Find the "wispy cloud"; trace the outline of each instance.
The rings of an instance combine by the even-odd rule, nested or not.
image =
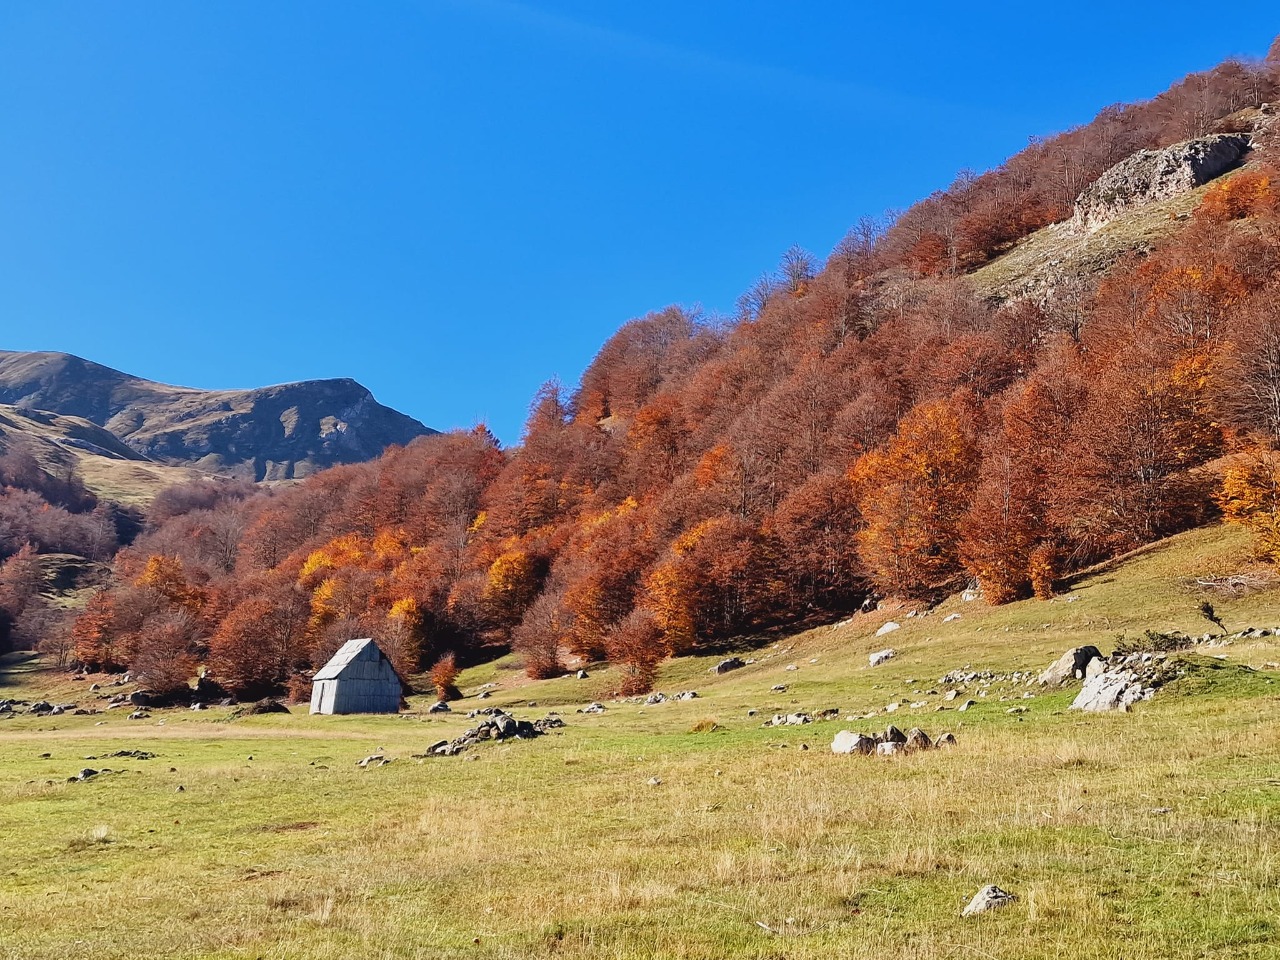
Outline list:
[[[840,101],[846,105],[874,103],[881,107],[910,106],[903,98],[872,87],[824,78],[776,66],[748,62],[668,43],[544,10],[515,0],[442,0],[450,5],[542,33],[595,54],[622,57],[709,78],[727,85],[752,88],[781,97],[814,100]]]

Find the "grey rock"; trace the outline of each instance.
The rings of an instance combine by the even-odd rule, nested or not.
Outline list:
[[[897,651],[891,648],[887,648],[870,654],[869,653],[868,660],[870,667],[876,667],[897,656]]]
[[[584,669],[580,669],[575,673],[576,679],[584,680],[589,678],[588,672]]]
[[[831,746],[832,752],[836,754],[857,754],[868,755],[874,753],[877,745],[874,739],[863,734],[849,731],[839,731],[833,740]]]
[[[1071,705],[1069,709],[1093,712],[1126,711],[1134,704],[1150,697],[1149,688],[1145,687],[1135,672],[1124,667],[1117,667],[1098,673],[1088,679]]]
[[[957,745],[957,740],[953,734],[947,732],[942,734],[935,740],[934,745],[937,748],[943,748],[952,747]]]
[[[1106,171],[1080,195],[1075,204],[1072,226],[1076,231],[1093,231],[1133,208],[1180,195],[1212,180],[1236,166],[1252,146],[1247,134],[1220,134],[1176,143],[1164,149],[1139,151]]]
[[[876,753],[879,756],[893,756],[906,751],[906,744],[894,741],[888,742],[881,742],[877,744]]]
[[[972,699],[967,699],[957,708],[960,712],[964,712],[977,705],[976,701]]]
[[[907,741],[907,736],[900,729],[893,725],[889,725],[882,734],[877,737],[877,740],[882,743],[900,743],[905,744]]]
[[[727,673],[745,666],[745,662],[740,658],[735,656],[724,659],[713,668],[713,672],[718,675]]]
[[[969,917],[1003,907],[1017,901],[1018,897],[993,884],[982,887],[964,908],[962,912],[962,917]]]
[[[427,712],[432,714],[452,712],[448,703],[444,701],[438,701],[431,706]]]
[[[1076,679],[1083,679],[1090,662],[1101,657],[1101,652],[1094,646],[1088,645],[1075,648],[1066,652],[1040,675],[1039,681],[1041,685],[1059,686]]]
[[[606,709],[604,705],[597,702],[593,702],[586,707],[580,708],[577,712],[585,714],[599,714],[605,712]]]
[[[921,728],[913,728],[908,732],[905,745],[910,750],[926,750],[931,749],[934,745],[932,741],[926,733]]]

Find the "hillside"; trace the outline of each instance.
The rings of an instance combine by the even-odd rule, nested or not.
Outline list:
[[[45,471],[56,476],[72,470],[98,499],[128,506],[144,506],[164,487],[193,480],[205,475],[196,469],[152,462],[105,429],[83,418],[0,404],[0,452],[23,450],[31,454]]]
[[[307,381],[247,390],[201,390],[155,383],[68,354],[0,352],[0,403],[82,418],[108,430],[145,459],[171,466],[194,467],[202,472],[268,480],[299,478],[333,465],[371,460],[392,444],[402,444],[435,432],[413,419],[377,403],[367,389],[350,379]]]

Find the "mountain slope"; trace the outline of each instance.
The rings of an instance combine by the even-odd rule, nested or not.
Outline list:
[[[169,465],[193,466],[210,473],[228,473],[260,480],[299,478],[329,466],[372,459],[391,444],[406,444],[414,438],[436,432],[415,420],[376,402],[368,390],[351,379],[306,381],[248,390],[203,390],[157,383],[64,353],[0,351],[0,402],[82,418],[110,431],[143,457]]]
[[[163,488],[204,476],[194,468],[155,463],[131,448],[109,431],[83,418],[0,405],[0,452],[22,451],[31,455],[47,473],[57,476],[73,470],[91,492],[100,499],[128,506],[139,506],[148,502]]]

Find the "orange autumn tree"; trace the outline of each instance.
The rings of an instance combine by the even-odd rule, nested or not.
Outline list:
[[[856,462],[850,474],[865,527],[857,533],[858,552],[876,588],[891,595],[908,596],[922,595],[950,583],[960,571],[959,529],[977,480],[978,458],[973,411],[965,400],[953,398],[917,406],[904,418],[886,447],[868,453]]]
[[[1255,535],[1254,551],[1259,558],[1272,563],[1280,563],[1280,456],[1271,450],[1251,454],[1232,462],[1225,470],[1217,499],[1226,521],[1244,526]]]

